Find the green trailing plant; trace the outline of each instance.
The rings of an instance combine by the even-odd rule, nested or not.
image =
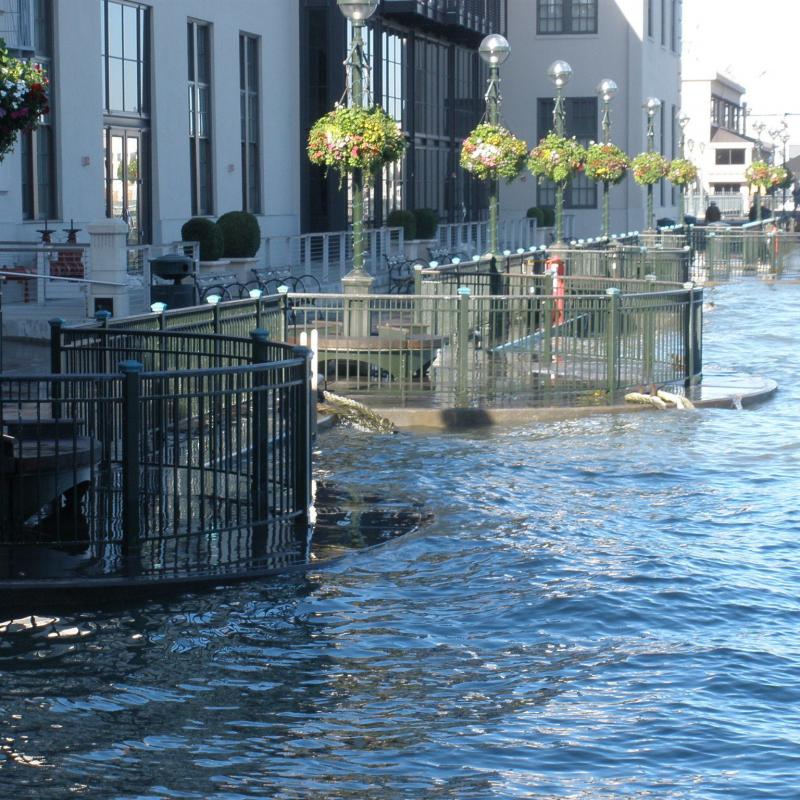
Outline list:
[[[182,225],[181,233],[182,241],[198,241],[200,246],[200,261],[215,261],[222,257],[224,250],[224,240],[222,232],[216,222],[204,217],[194,217]]]
[[[416,237],[416,217],[412,211],[401,209],[394,209],[387,214],[386,223],[387,227],[402,227],[404,232],[404,240],[414,240]]]
[[[251,258],[255,256],[261,244],[261,231],[256,217],[251,213],[243,211],[230,211],[219,217],[217,224],[222,234],[224,242],[223,257],[228,258]]]
[[[509,181],[514,180],[524,168],[527,154],[527,143],[515,136],[503,126],[489,123],[481,123],[471,132],[463,142],[460,157],[460,163],[463,168],[480,180],[497,180],[503,177]]]
[[[584,172],[589,179],[595,182],[606,182],[610,184],[618,184],[624,179],[630,164],[628,157],[619,147],[610,143],[596,143],[589,146],[586,151]]]
[[[665,157],[659,153],[655,152],[646,152],[638,155],[632,160],[631,165],[633,176],[636,183],[643,186],[649,186],[654,184],[666,177],[669,169],[669,163]]]
[[[745,180],[751,188],[757,191],[765,192],[777,184],[784,176],[777,176],[772,166],[763,161],[758,160],[752,162],[745,171]]]
[[[0,38],[0,161],[14,148],[19,132],[35,130],[49,110],[48,95],[48,79],[40,65],[13,57],[8,53],[4,41]]]
[[[311,162],[316,165],[337,170],[342,178],[355,170],[359,169],[369,173],[401,158],[406,148],[406,142],[397,122],[379,107],[365,108],[339,106],[316,121],[310,131],[307,144],[307,153]]]
[[[413,210],[416,222],[416,238],[425,240],[434,238],[437,230],[439,219],[438,213],[435,209],[425,208]]]
[[[670,162],[667,178],[674,185],[683,187],[695,182],[698,176],[698,169],[694,163],[686,159],[675,159]]]
[[[557,184],[565,184],[583,169],[586,152],[585,147],[579,143],[575,137],[569,138],[561,136],[551,132],[541,140],[537,146],[530,153],[527,163],[530,172],[541,180],[549,180]]]

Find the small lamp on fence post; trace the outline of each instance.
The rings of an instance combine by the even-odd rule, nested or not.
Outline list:
[[[604,144],[610,144],[610,130],[611,126],[610,109],[610,103],[616,95],[618,91],[618,85],[611,79],[607,78],[600,81],[597,86],[596,91],[603,104],[602,122],[603,140]],[[608,238],[610,225],[609,214],[609,181],[603,181],[602,234],[603,238]]]
[[[367,21],[378,7],[378,0],[337,0],[339,9],[352,25],[353,33],[351,47],[345,64],[347,72],[348,90],[351,106],[358,108],[362,107],[364,103],[364,80],[365,64],[363,30]],[[352,172],[353,255],[353,275],[364,276],[364,240],[363,236],[364,220],[364,178],[362,170],[358,169]]]
[[[490,34],[483,39],[479,47],[480,58],[489,66],[488,86],[485,97],[487,121],[494,126],[499,123],[501,99],[500,90],[500,65],[506,61],[510,54],[510,47],[508,41],[501,34]],[[497,230],[499,210],[499,181],[495,179],[489,182],[489,250],[493,255],[498,251]]]
[[[677,111],[676,119],[680,128],[679,151],[680,158],[685,158],[686,138],[686,129],[690,121],[689,115],[683,110]],[[686,186],[679,186],[678,209],[678,225],[684,225],[685,207],[685,201],[684,194]]]
[[[643,108],[646,112],[647,124],[647,152],[650,153],[654,152],[655,148],[654,142],[655,138],[654,119],[662,104],[658,98],[652,97],[648,97],[643,104]],[[647,228],[652,231],[654,229],[653,184],[648,184],[647,189]]]
[[[547,71],[547,75],[555,87],[556,93],[554,100],[553,119],[553,129],[557,136],[563,137],[565,133],[565,111],[563,89],[570,80],[572,73],[572,67],[565,61],[560,59],[551,63]],[[556,244],[561,244],[563,237],[564,183],[557,183],[555,189],[556,208],[555,206]]]

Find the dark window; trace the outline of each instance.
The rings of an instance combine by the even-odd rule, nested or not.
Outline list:
[[[743,129],[742,124],[743,118],[741,106],[717,96],[712,96],[711,101],[711,119],[712,125],[723,128],[738,133],[743,133]]]
[[[673,52],[678,52],[678,32],[679,28],[678,23],[678,16],[679,12],[677,0],[670,0],[671,7],[670,16],[670,23],[671,27],[670,36],[670,47]]]
[[[22,185],[23,217],[27,219],[44,219],[57,217],[56,198],[54,130],[53,112],[42,118],[38,130],[23,133],[20,138],[20,147],[22,170]],[[52,51],[52,29],[53,15],[52,0],[35,0],[33,37],[35,52],[33,60],[42,66],[50,81],[50,104],[52,109],[55,83],[53,72]]]
[[[253,36],[240,34],[240,82],[242,158],[242,209],[254,213],[261,213],[260,154],[260,105],[259,54],[260,38]]]
[[[597,33],[597,0],[538,0],[537,30],[538,34],[592,34]]]
[[[148,85],[145,64],[147,54],[147,7],[109,0],[104,0],[102,7],[103,21],[102,59],[103,63],[102,73],[104,84],[104,108],[107,114],[112,114],[139,116],[148,114],[149,108]]]
[[[188,36],[188,100],[191,189],[191,206],[193,215],[208,215],[213,213],[213,178],[211,95],[211,30],[209,24],[196,21],[189,21],[187,30]]]
[[[719,148],[715,150],[715,164],[720,165],[740,165],[745,163],[745,150],[740,148]]]
[[[653,5],[655,0],[647,0],[647,35],[652,38],[654,37],[654,12]]]
[[[666,45],[666,32],[667,34],[666,13],[667,9],[666,6],[667,0],[661,0],[660,9],[660,19],[661,41],[662,46]]]
[[[587,145],[590,141],[597,140],[598,101],[596,97],[585,98],[565,98],[565,127],[567,136],[575,136],[582,144]],[[597,204],[597,185],[581,173],[569,183],[565,192],[565,208],[595,208]],[[538,139],[542,138],[552,129],[554,102],[552,98],[539,98],[538,103]],[[555,204],[555,186],[548,181],[538,185],[538,205],[551,206]]]
[[[385,30],[382,35],[382,104],[385,111],[400,124],[403,130],[407,130],[407,122],[405,118],[405,102],[407,94],[406,79],[406,66],[407,38],[403,35]],[[404,208],[404,181],[406,157],[399,161],[385,166],[382,173],[382,207],[384,215],[395,209]]]
[[[741,190],[741,184],[733,183],[717,183],[711,185],[712,192],[715,194],[738,194]]]

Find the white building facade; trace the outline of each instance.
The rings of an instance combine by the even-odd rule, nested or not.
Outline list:
[[[255,212],[265,236],[299,232],[300,91],[298,63],[299,15],[295,0],[236,0],[234,14],[230,3],[217,0],[151,0],[141,3],[128,0],[4,0],[13,10],[0,18],[13,53],[38,59],[51,74],[51,116],[38,132],[23,137],[0,165],[0,235],[7,240],[36,241],[46,220],[49,228],[84,227],[90,222],[108,216],[127,220],[132,242],[168,242],[180,237],[180,226],[193,215],[215,217],[231,209]]]
[[[708,204],[713,201],[720,209],[723,216],[738,217],[746,215],[752,200],[744,174],[755,158],[770,158],[771,149],[747,133],[748,124],[747,107],[743,100],[746,89],[728,77],[694,63],[687,68],[682,81],[683,107],[689,118],[686,128],[686,154],[699,168],[698,192],[693,196],[694,206],[691,211],[699,216],[703,215]]]
[[[532,146],[551,129],[554,88],[546,74],[548,65],[559,58],[568,62],[574,72],[563,93],[566,99],[566,132],[585,143],[602,140],[602,104],[595,89],[602,78],[615,80],[620,90],[611,104],[611,141],[632,156],[647,149],[647,120],[641,104],[649,97],[661,99],[662,106],[655,118],[654,147],[670,159],[678,154],[680,130],[675,118],[680,104],[681,0],[508,0],[508,26],[511,55],[502,68],[503,122]],[[582,237],[600,235],[602,185],[593,184],[581,175],[566,192],[565,213],[574,217],[574,236]],[[621,185],[610,188],[611,231],[621,232],[645,228],[645,191],[629,177]],[[531,176],[501,189],[503,215],[511,217],[524,215],[530,206],[553,205],[553,187],[538,186]],[[655,218],[676,217],[677,194],[666,180],[654,188]]]

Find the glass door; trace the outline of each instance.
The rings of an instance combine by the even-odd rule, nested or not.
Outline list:
[[[149,242],[146,173],[145,131],[134,129],[106,128],[104,146],[105,151],[106,213],[107,217],[125,220],[129,227],[129,243],[134,245]]]

